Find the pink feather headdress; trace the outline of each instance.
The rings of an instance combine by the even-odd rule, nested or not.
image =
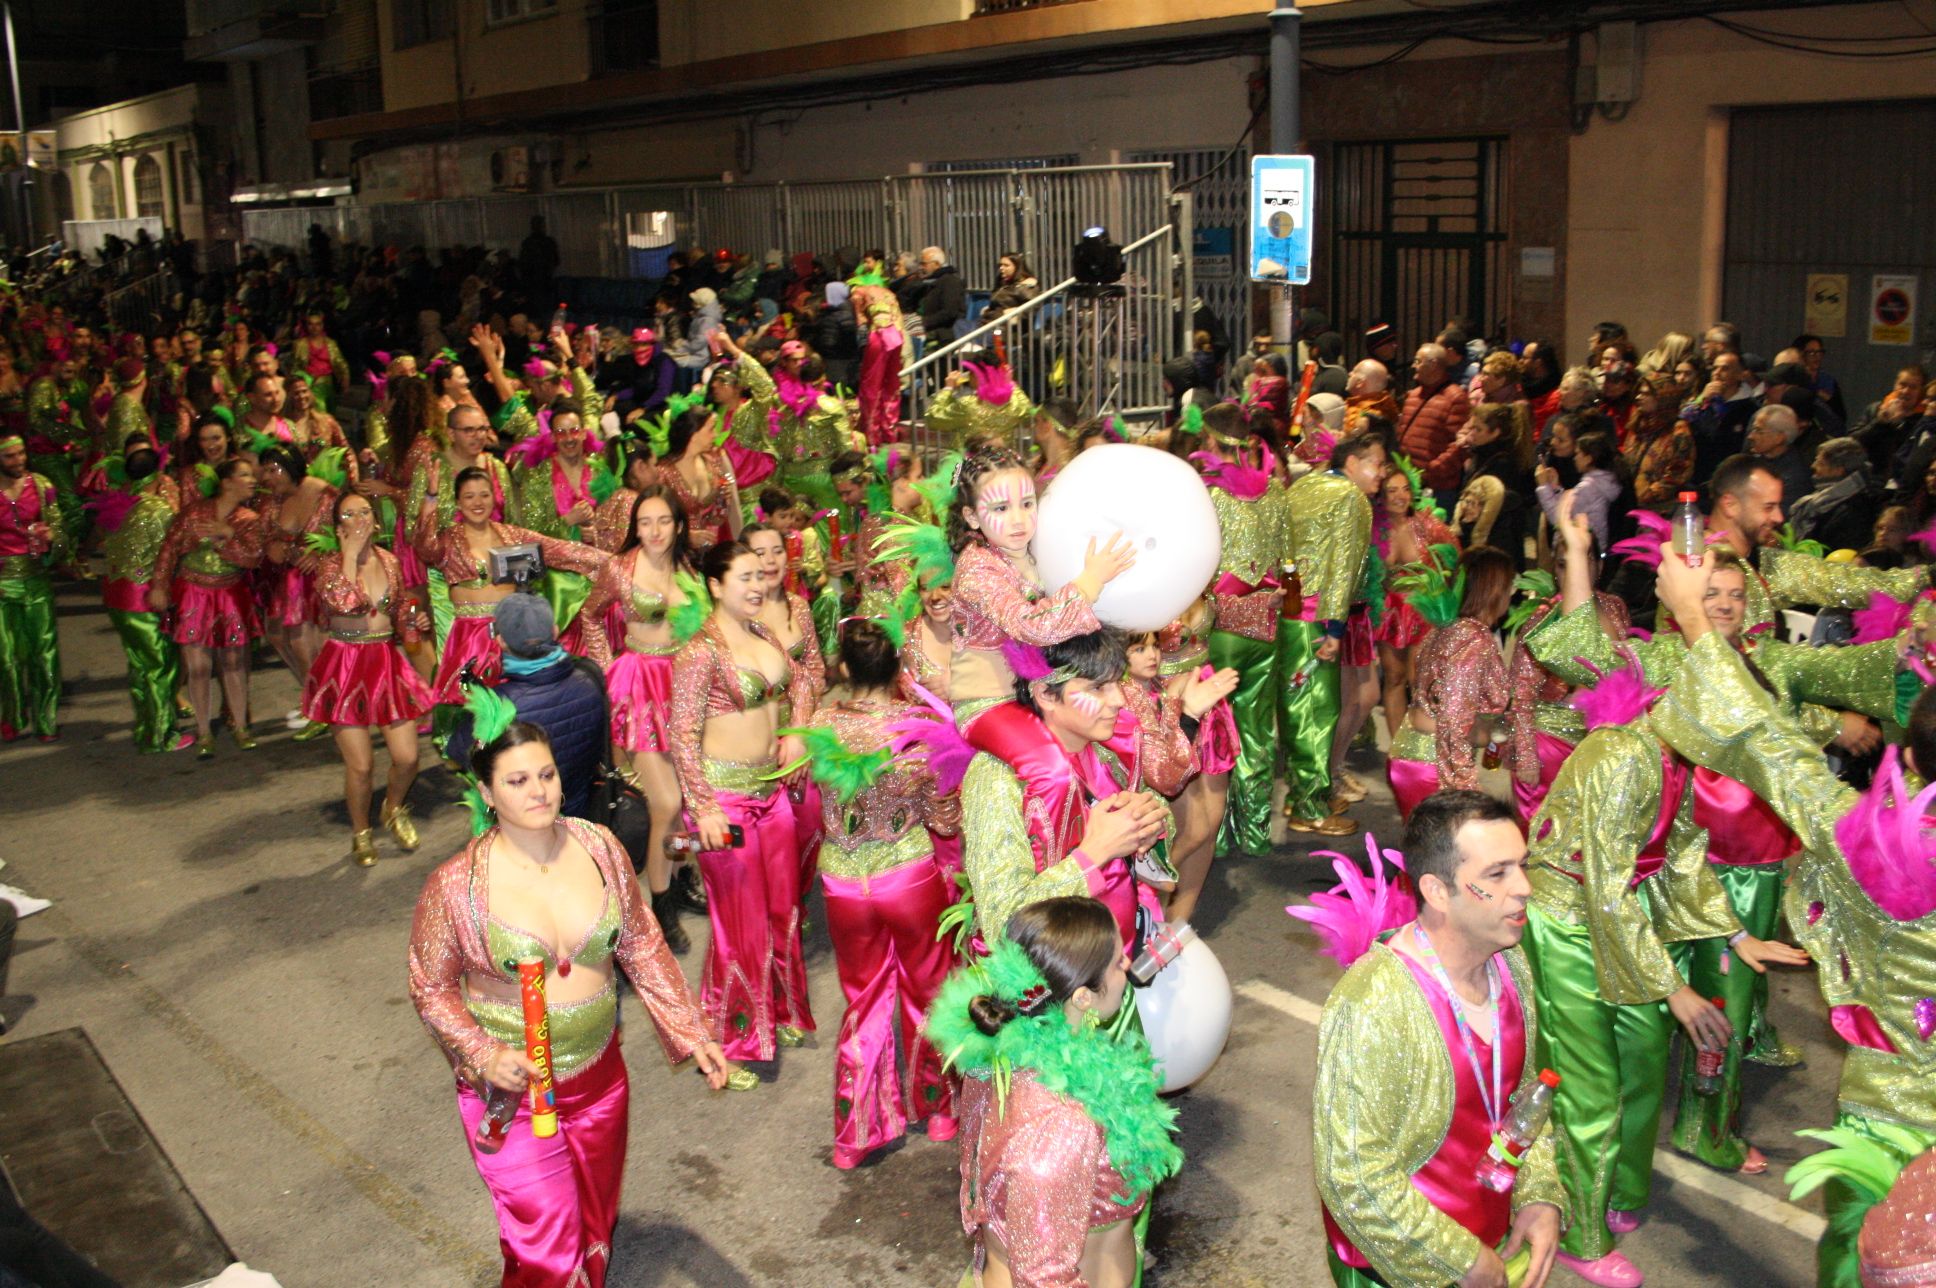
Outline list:
[[[1889,746],[1868,790],[1836,824],[1835,835],[1853,877],[1880,909],[1899,921],[1917,920],[1936,910],[1936,831],[1929,814],[1936,805],[1936,782],[1912,796],[1906,782],[1898,746]]]
[[[1009,639],[1003,639],[1001,646],[1001,651],[1010,668],[1018,678],[1031,682],[1047,677],[1052,671],[1041,648]]]
[[[1311,925],[1325,945],[1321,950],[1347,968],[1363,956],[1384,933],[1404,925],[1417,917],[1417,902],[1405,870],[1403,854],[1393,849],[1380,849],[1374,835],[1366,834],[1366,847],[1372,873],[1368,880],[1353,861],[1333,851],[1315,851],[1314,856],[1328,857],[1341,882],[1330,891],[1308,896],[1308,906],[1286,906],[1286,913]],[[1386,879],[1386,862],[1396,867],[1402,875],[1398,882]]]
[[[1199,465],[1201,475],[1206,486],[1220,488],[1234,498],[1248,500],[1262,496],[1268,489],[1275,463],[1275,459],[1266,447],[1263,452],[1269,463],[1260,468],[1242,464],[1226,462],[1212,452],[1191,453],[1189,460]]]
[[[1013,398],[1015,387],[1012,378],[1007,370],[999,364],[965,362],[961,365],[970,375],[975,385],[977,397],[989,406],[1004,406]]]
[[[1570,704],[1581,713],[1585,726],[1589,731],[1602,726],[1627,724],[1644,714],[1667,690],[1649,686],[1639,661],[1630,649],[1620,649],[1625,664],[1604,672],[1582,658],[1575,659],[1596,677],[1594,684],[1575,693]]]
[[[957,727],[951,706],[921,685],[910,682],[923,707],[888,725],[888,731],[893,735],[890,745],[897,757],[906,755],[918,748],[925,752],[928,766],[934,777],[936,790],[944,795],[959,788],[969,763],[976,753]]]
[[[1865,644],[1893,638],[1909,625],[1915,604],[1902,602],[1881,592],[1871,592],[1867,606],[1852,613],[1854,632],[1850,642],[1854,644]]]

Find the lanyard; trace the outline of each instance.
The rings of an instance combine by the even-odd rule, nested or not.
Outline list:
[[[1487,961],[1488,1003],[1494,1014],[1494,1030],[1490,1053],[1491,1079],[1489,1088],[1481,1069],[1474,1046],[1475,1038],[1464,1015],[1461,1001],[1454,989],[1438,955],[1422,928],[1414,924],[1414,937],[1423,961],[1446,994],[1470,1066],[1479,1091],[1489,1128],[1497,1132],[1501,1123],[1500,1109],[1503,1102],[1501,1049],[1503,1045],[1503,1016],[1499,1006],[1501,988],[1496,959]]]

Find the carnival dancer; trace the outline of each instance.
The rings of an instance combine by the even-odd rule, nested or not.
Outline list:
[[[687,514],[695,550],[701,552],[715,543],[738,538],[745,520],[730,460],[714,447],[718,416],[696,395],[674,396],[660,416],[645,423],[657,470],[657,480],[676,494]]]
[[[137,357],[124,357],[116,362],[111,373],[114,393],[104,422],[106,441],[113,444],[123,444],[130,435],[140,434],[158,444],[154,422],[148,408],[150,391],[146,365]]]
[[[68,357],[56,357],[47,371],[29,384],[27,399],[27,442],[30,468],[50,481],[60,503],[66,549],[76,551],[86,530],[86,517],[76,485],[83,461],[89,456],[94,439],[89,385],[78,361]]]
[[[922,423],[931,431],[942,435],[950,451],[966,451],[975,444],[998,443],[1012,449],[1020,448],[1022,432],[1035,420],[1036,409],[997,357],[984,349],[962,353],[959,371],[952,373],[928,406]]]
[[[342,391],[347,389],[351,377],[340,345],[327,335],[322,312],[310,312],[304,317],[303,332],[294,343],[294,371],[292,377],[291,394],[296,383],[306,384],[313,393],[316,407],[325,415],[332,411]]]
[[[1405,456],[1395,456],[1378,496],[1379,522],[1374,522],[1373,541],[1386,569],[1386,596],[1382,618],[1376,631],[1387,732],[1394,740],[1405,726],[1416,651],[1429,632],[1430,624],[1413,608],[1407,595],[1393,584],[1411,565],[1432,559],[1435,547],[1448,546],[1457,554],[1456,535],[1444,524],[1442,511],[1432,503],[1415,466]]]
[[[1420,564],[1421,571],[1401,579],[1412,607],[1433,627],[1419,653],[1406,723],[1392,738],[1387,772],[1400,818],[1408,818],[1417,803],[1442,788],[1475,792],[1479,788],[1477,747],[1483,743],[1488,721],[1504,713],[1508,698],[1507,671],[1493,632],[1509,607],[1515,581],[1510,556],[1490,546],[1475,546],[1457,560],[1458,576],[1448,585],[1436,561]],[[1435,556],[1451,562],[1449,551]]]
[[[853,289],[850,299],[857,323],[864,329],[866,338],[861,360],[858,392],[858,428],[865,436],[871,450],[896,439],[900,417],[900,381],[905,339],[902,315],[894,293],[883,285],[863,285]]]
[[[800,711],[812,706],[805,673],[789,665],[784,651],[757,620],[766,592],[758,557],[738,539],[717,543],[702,556],[701,569],[714,611],[675,657],[670,737],[674,765],[688,818],[701,846],[699,857],[711,927],[701,995],[708,1017],[721,1026],[728,1054],[736,1059],[773,1060],[777,1046],[798,1046],[815,1026],[809,1007],[801,942],[801,873],[790,797],[778,778],[782,754],[797,753],[798,744],[781,736],[783,699]]]
[[[1241,680],[1229,700],[1240,741],[1237,762],[1230,779],[1227,804],[1216,847],[1219,854],[1231,849],[1260,854],[1269,850],[1271,797],[1277,761],[1276,641],[1285,593],[1283,577],[1287,560],[1285,490],[1276,480],[1279,463],[1236,404],[1224,403],[1202,413],[1207,449],[1193,456],[1209,491],[1222,536],[1218,573],[1210,588],[1215,602],[1215,624],[1208,639],[1208,664],[1218,669],[1235,669]]]
[[[88,501],[103,536],[102,547],[108,567],[103,586],[103,599],[127,658],[130,697],[134,718],[133,739],[138,752],[159,753],[184,749],[194,743],[193,735],[177,732],[176,696],[181,676],[179,652],[163,628],[162,617],[149,608],[148,595],[159,550],[177,510],[172,481],[163,470],[160,455],[144,434],[128,438],[121,452],[103,460],[104,481],[109,489]]]
[[[197,759],[214,758],[212,678],[219,673],[230,728],[239,749],[249,751],[257,745],[249,730],[248,660],[251,644],[261,631],[245,573],[262,563],[265,540],[259,517],[248,505],[256,493],[256,467],[246,460],[230,457],[204,477],[196,499],[186,502],[173,520],[156,559],[148,599],[149,610],[159,613],[174,608],[172,638],[180,649],[197,728]]]
[[[1046,898],[1019,909],[992,944],[991,956],[948,978],[928,1015],[927,1036],[952,1070],[963,1075],[958,1098],[962,1223],[973,1244],[973,1282],[1129,1288],[1140,1280],[1142,1253],[1135,1228],[1156,1185],[1179,1171],[1183,1158],[1173,1139],[1175,1111],[1156,1094],[1161,1084],[1142,1034],[1105,1026],[1126,1003],[1127,964],[1107,909],[1091,898]]]
[[[339,421],[319,403],[310,379],[299,373],[288,381],[282,413],[289,426],[294,445],[306,460],[313,462],[321,453],[337,448],[343,449],[343,469],[350,484],[359,478],[360,464]]]
[[[843,624],[839,646],[848,689],[843,700],[821,709],[801,732],[822,815],[817,863],[826,903],[829,931],[846,1005],[836,1047],[833,1163],[850,1170],[870,1153],[902,1137],[911,1123],[925,1120],[930,1140],[949,1141],[955,1134],[952,1099],[936,1053],[921,1034],[921,1021],[952,963],[952,952],[935,931],[953,895],[935,857],[930,834],[955,832],[959,824],[959,797],[940,792],[923,755],[894,756],[895,726],[918,710],[893,696],[899,659],[890,633],[872,621],[856,620]]]
[[[308,536],[332,530],[335,500],[348,481],[342,462],[347,453],[335,451],[318,458],[319,469],[306,466],[299,449],[257,435],[253,443],[261,492],[255,502],[265,541],[266,562],[258,571],[263,632],[300,688],[323,641],[323,630],[314,613],[313,596],[318,554],[305,543]],[[328,726],[312,721],[296,737],[307,742],[327,731]]]
[[[398,646],[405,635],[426,630],[420,609],[405,596],[397,557],[375,543],[375,512],[368,498],[349,492],[332,503],[333,527],[310,533],[304,543],[316,557],[315,592],[318,619],[329,631],[303,683],[302,714],[312,723],[332,730],[345,770],[345,796],[352,834],[352,859],[364,868],[378,861],[369,810],[374,766],[372,727],[379,729],[391,762],[379,820],[406,854],[420,843],[406,800],[418,770],[418,720],[430,710],[433,696]]]
[[[719,447],[728,457],[744,509],[778,467],[771,431],[771,419],[777,396],[774,382],[763,365],[740,348],[723,327],[715,331],[710,339],[718,358],[707,383],[707,396],[727,434]]]
[[[196,497],[207,474],[234,455],[234,432],[227,410],[205,413],[195,421],[189,433],[178,441],[178,449],[168,463],[178,499],[184,502]]]
[[[1368,498],[1378,492],[1388,458],[1382,441],[1366,434],[1342,439],[1332,450],[1329,469],[1305,474],[1292,485],[1286,498],[1288,551],[1298,579],[1301,597],[1284,603],[1276,637],[1276,681],[1278,688],[1278,736],[1286,763],[1287,789],[1285,811],[1292,831],[1334,836],[1354,833],[1358,825],[1343,813],[1350,803],[1333,796],[1331,761],[1340,700],[1339,662],[1350,608],[1359,594],[1369,548],[1372,515]]]
[[[387,363],[383,406],[372,411],[365,427],[367,445],[356,491],[379,504],[380,536],[398,559],[404,594],[428,615],[428,576],[411,538],[414,510],[407,507],[417,470],[446,447],[441,415],[433,410],[428,382],[414,372],[415,357],[406,354]],[[406,641],[404,646],[420,676],[427,678],[435,672],[435,632],[426,631],[416,642]]]
[[[1936,788],[1912,793],[1894,748],[1867,792],[1860,794],[1833,777],[1816,745],[1753,675],[1744,656],[1706,622],[1703,610],[1711,567],[1691,568],[1664,548],[1656,585],[1661,605],[1685,625],[1689,653],[1651,721],[1661,737],[1680,754],[1741,783],[1773,808],[1800,839],[1803,849],[1783,896],[1784,912],[1806,950],[1824,967],[1816,973],[1835,1031],[1850,1044],[1839,1083],[1837,1127],[1852,1137],[1900,1143],[1905,1133],[1925,1147],[1936,1140],[1936,1056],[1924,1033],[1936,1030],[1927,998],[1936,992],[1936,859],[1926,822]],[[1847,1182],[1831,1182],[1823,1191],[1829,1222],[1818,1255],[1819,1284],[1843,1285],[1855,1282],[1855,1227],[1842,1218],[1858,1197]],[[1936,702],[1925,689],[1902,714],[1910,733],[1910,768],[1921,776],[1936,772]],[[1931,642],[1925,630],[1914,641],[1915,652],[1926,655]],[[1920,686],[1907,684],[1905,699]]]
[[[591,538],[597,508],[618,491],[618,480],[599,454],[603,447],[576,403],[561,398],[539,414],[539,428],[512,446],[506,453],[513,485],[512,517],[522,526],[562,540],[597,545]],[[548,568],[536,588],[552,607],[561,645],[574,653],[585,654],[580,613],[590,592],[590,580],[569,570]]]
[[[790,666],[805,673],[811,704],[805,711],[782,712],[784,723],[799,726],[810,722],[828,688],[826,663],[808,601],[785,588],[789,569],[783,534],[765,524],[753,524],[742,531],[741,538],[759,559],[766,589],[757,619],[787,654]],[[810,776],[790,777],[787,790],[792,794],[798,850],[803,866],[802,891],[811,885],[814,859],[820,847],[822,805],[818,786]]]
[[[1614,1247],[1614,1237],[1636,1229],[1649,1197],[1671,1031],[1669,1016],[1684,1028],[1694,1049],[1724,1052],[1733,1034],[1726,1016],[1685,982],[1667,945],[1717,937],[1729,940],[1737,961],[1759,971],[1769,962],[1802,964],[1806,954],[1744,933],[1707,861],[1705,836],[1693,823],[1686,765],[1660,744],[1647,716],[1659,690],[1649,689],[1636,664],[1611,674],[1577,699],[1588,732],[1561,768],[1532,824],[1533,896],[1526,944],[1545,1021],[1540,1047],[1544,1063],[1567,1066],[1553,1106],[1569,1215],[1561,1256],[1567,1266],[1594,1284],[1625,1288],[1641,1283],[1641,1271]],[[1569,557],[1563,603],[1567,614],[1524,640],[1549,667],[1571,637],[1567,629],[1593,613],[1587,559]],[[1570,496],[1562,501],[1562,522],[1577,544],[1586,541],[1585,518],[1572,516]]]
[[[457,1073],[457,1104],[474,1162],[498,1213],[504,1285],[603,1285],[607,1275],[626,1153],[629,1087],[616,1027],[618,970],[636,992],[672,1064],[692,1058],[714,1090],[752,1077],[727,1065],[646,905],[618,838],[598,825],[558,816],[562,793],[545,733],[539,726],[512,721],[508,702],[502,712],[480,723],[472,764],[482,798],[497,820],[430,875],[417,902],[409,952],[409,985],[413,1004]],[[527,1056],[518,961],[542,960],[551,1067],[541,1071]],[[548,1072],[554,1084],[555,1135],[532,1132],[531,1082]],[[548,927],[544,937],[519,927]]]
[[[1012,761],[1002,751],[977,748],[961,786],[964,873],[969,882],[975,921],[984,945],[998,943],[1010,916],[1023,905],[1054,895],[1091,894],[1110,907],[1125,949],[1137,940],[1139,905],[1158,915],[1157,899],[1136,881],[1129,861],[1169,835],[1171,819],[1166,805],[1143,785],[1138,768],[1136,736],[1118,737],[1126,656],[1120,639],[1103,630],[1051,645],[1043,651],[1043,671],[1018,684],[1010,720],[1032,726],[1026,739],[1010,730],[1007,742],[1022,749]]]
[[[1169,799],[1177,827],[1170,858],[1178,878],[1162,900],[1167,922],[1188,921],[1209,872],[1227,795],[1229,773],[1237,754],[1237,732],[1227,698],[1240,681],[1236,670],[1214,670],[1206,663],[1207,600],[1192,607],[1200,628],[1192,635],[1181,621],[1162,631],[1131,635],[1126,640],[1125,709],[1143,732],[1137,756],[1146,782]]]
[[[0,440],[0,738],[8,742],[30,731],[44,743],[56,740],[61,671],[54,600],[49,568],[69,559],[67,529],[53,482],[29,470],[26,442],[17,435]]]
[[[777,398],[771,414],[772,449],[779,462],[779,480],[790,491],[804,496],[817,508],[830,508],[836,502],[827,469],[832,459],[847,449],[844,403],[826,388],[817,360],[811,358],[805,345],[796,339],[783,342],[771,373]]]
[[[548,338],[554,357],[535,355],[524,366],[521,385],[513,382],[504,371],[505,340],[482,323],[472,329],[470,341],[485,363],[486,373],[499,399],[499,408],[493,420],[494,428],[506,439],[518,443],[541,430],[540,414],[561,399],[570,399],[578,405],[582,423],[589,430],[598,425],[604,410],[604,397],[598,393],[589,374],[576,363],[569,337],[563,327],[554,327]]]
[[[448,589],[452,622],[440,645],[439,666],[431,688],[439,705],[458,705],[464,700],[459,686],[465,667],[475,667],[479,677],[489,682],[500,672],[500,651],[489,627],[496,604],[515,590],[511,585],[490,580],[489,555],[493,549],[520,544],[538,544],[546,568],[558,567],[582,574],[594,574],[611,558],[600,550],[494,520],[499,498],[495,476],[476,466],[459,471],[454,482],[454,518],[442,521],[436,497],[442,494],[443,459],[431,459],[417,483],[423,492],[417,511],[415,545],[427,568],[440,573]],[[453,415],[461,419],[481,421],[481,412],[461,407]],[[476,434],[489,431],[476,423],[458,426],[458,433]]]
[[[644,874],[653,912],[674,951],[682,954],[691,945],[677,918],[681,904],[704,915],[705,901],[690,890],[697,877],[687,866],[688,881],[674,882],[674,858],[664,848],[683,806],[672,762],[669,730],[675,654],[702,626],[711,605],[691,563],[685,511],[669,488],[648,483],[636,494],[627,537],[595,579],[584,609],[586,656],[604,668],[610,707],[612,744],[626,754],[646,797],[650,819]]]
[[[1504,1189],[1478,1182],[1496,1162],[1492,1147],[1515,1101],[1529,1096],[1545,1075],[1536,1056],[1544,1019],[1526,957],[1520,949],[1530,896],[1524,839],[1508,806],[1478,791],[1447,789],[1426,796],[1413,810],[1405,832],[1403,864],[1417,897],[1390,900],[1416,914],[1393,930],[1386,927],[1405,917],[1335,892],[1315,910],[1291,910],[1314,924],[1347,971],[1326,1002],[1321,1020],[1313,1104],[1314,1156],[1332,1282],[1342,1288],[1443,1288],[1448,1284],[1539,1287],[1547,1281],[1557,1251],[1565,1202],[1555,1162],[1555,1132],[1543,1131],[1514,1163]],[[1384,891],[1383,858],[1373,845],[1374,889]],[[1522,1257],[1522,1276],[1509,1279],[1509,1266]]]
[[[458,522],[456,479],[472,468],[483,472],[491,493],[487,519],[499,522],[507,518],[512,490],[508,470],[501,459],[487,452],[495,437],[481,408],[461,403],[443,413],[447,432],[442,441],[419,439],[425,449],[412,473],[404,509],[413,545],[418,544],[424,506],[434,501],[437,526],[451,526]],[[426,560],[426,593],[438,654],[441,659],[454,624],[453,601],[448,580],[436,563]],[[453,695],[439,702],[459,700]]]

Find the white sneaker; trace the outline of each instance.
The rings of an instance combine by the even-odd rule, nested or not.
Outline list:
[[[52,900],[35,897],[11,885],[0,883],[0,899],[12,904],[18,916],[25,918],[52,906]]]
[[[293,730],[299,730],[307,726],[309,722],[300,709],[292,709],[284,717],[286,727]]]

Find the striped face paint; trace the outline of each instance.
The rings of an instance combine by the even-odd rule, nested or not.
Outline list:
[[[1096,690],[1083,690],[1074,692],[1065,692],[1065,698],[1074,709],[1090,720],[1098,718],[1104,713],[1104,705]]]
[[[1003,549],[1014,550],[1025,548],[1033,536],[1033,519],[1036,494],[1033,479],[1022,470],[1005,470],[986,480],[978,492],[975,508],[977,523],[991,544]]]

